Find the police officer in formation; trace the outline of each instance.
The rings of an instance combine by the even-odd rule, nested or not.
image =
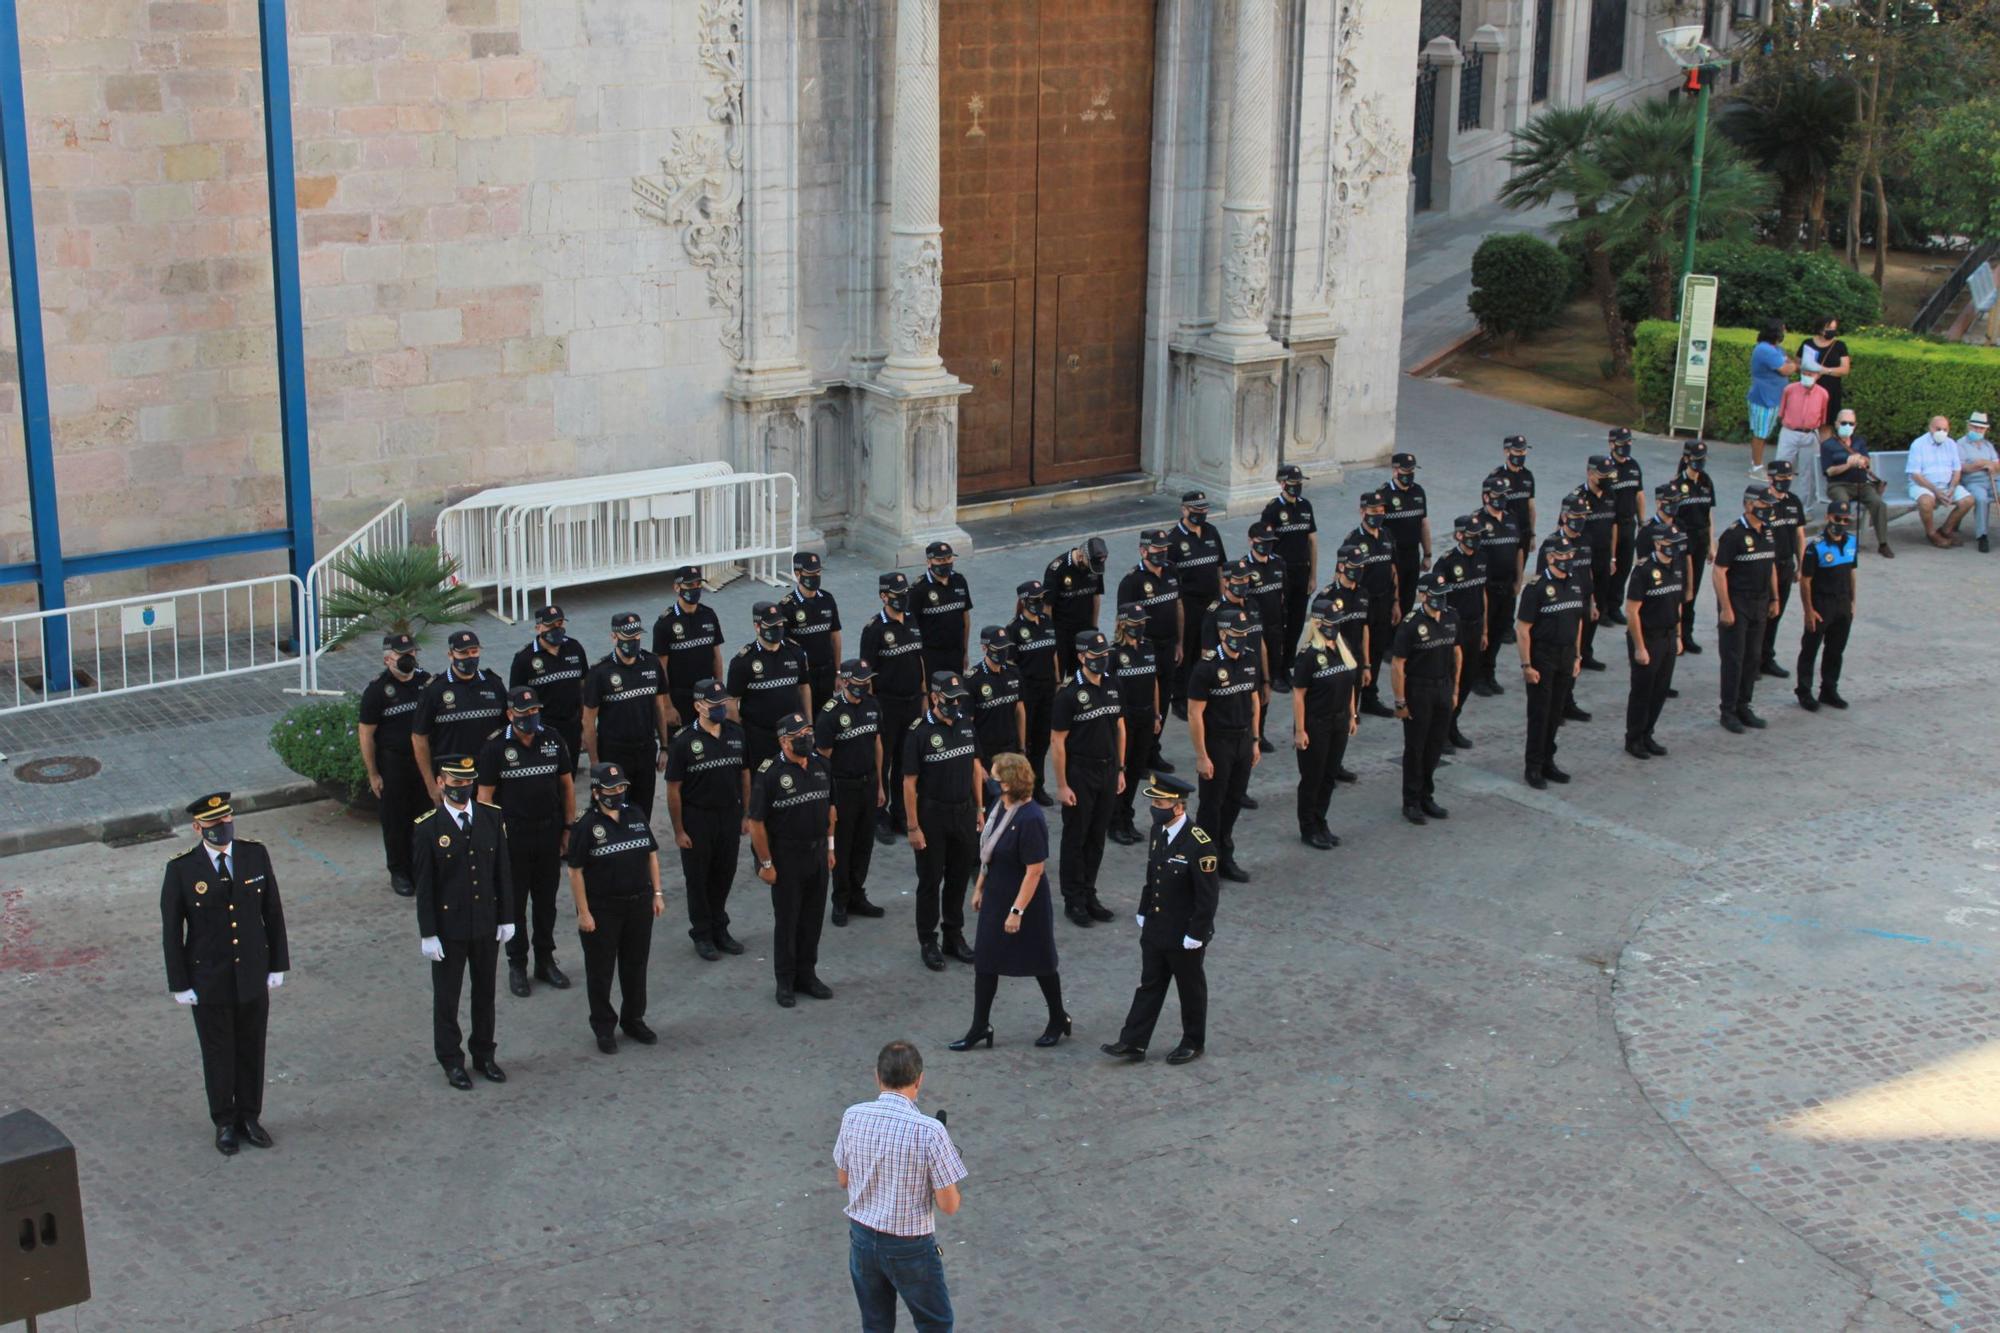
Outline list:
[[[432,967],[434,1051],[450,1085],[459,1090],[473,1089],[464,1061],[469,1049],[474,1068],[491,1083],[503,1083],[507,1077],[495,1061],[495,985],[499,949],[515,935],[511,854],[501,808],[475,799],[479,771],[472,755],[442,755],[436,765],[442,800],[414,823],[412,860],[421,951]],[[468,971],[471,978],[471,1036],[464,1042],[459,1019],[459,1003]]]
[[[886,798],[877,816],[876,840],[887,845],[896,833],[905,832],[905,807],[901,795],[904,775],[902,738],[924,709],[926,690],[922,642],[917,627],[908,619],[909,581],[903,573],[893,571],[878,576],[878,598],[882,607],[862,630],[858,654],[874,671],[874,693],[879,705],[884,750]]]
[[[932,675],[927,709],[898,738],[904,762],[899,803],[905,812],[917,873],[916,926],[922,960],[929,970],[943,971],[945,954],[969,964],[975,959],[964,933],[964,897],[978,860],[977,832],[983,820],[980,802],[987,772],[980,760],[967,704],[970,694],[958,672],[940,671]],[[940,920],[943,928],[943,951],[937,946]]]
[[[1527,464],[1527,455],[1532,446],[1524,435],[1514,434],[1503,439],[1503,463],[1492,475],[1499,477],[1504,483],[1502,498],[1508,518],[1518,532],[1523,561],[1535,551],[1534,539],[1537,523],[1536,483],[1534,474]]]
[[[1414,478],[1418,465],[1414,453],[1401,452],[1391,455],[1391,479],[1382,490],[1385,508],[1383,524],[1392,544],[1397,578],[1398,616],[1407,617],[1411,611],[1423,568],[1432,558],[1432,537],[1425,490]]]
[[[1617,583],[1621,588],[1628,580],[1636,559],[1647,555],[1638,545],[1637,533],[1648,517],[1642,465],[1632,456],[1632,432],[1628,427],[1618,426],[1608,429],[1607,443],[1612,465],[1608,486],[1613,505],[1613,565]]]
[[[415,642],[408,633],[391,632],[382,637],[384,671],[364,688],[358,704],[358,744],[373,794],[378,798],[378,815],[391,887],[398,896],[409,897],[415,892],[410,872],[410,826],[428,804],[427,788],[413,752],[412,725],[430,674],[419,669]]]
[[[1478,540],[1480,527],[1477,515],[1461,515],[1453,520],[1453,545],[1437,561],[1430,574],[1434,582],[1442,578],[1447,607],[1457,616],[1461,650],[1466,664],[1457,681],[1447,739],[1448,748],[1470,750],[1473,743],[1462,732],[1460,720],[1476,674],[1474,664],[1487,644],[1487,567]]]
[[[1631,680],[1626,713],[1625,750],[1639,760],[1666,755],[1668,750],[1654,738],[1654,731],[1672,683],[1680,647],[1680,610],[1686,598],[1685,565],[1676,532],[1663,521],[1641,528],[1638,544],[1644,555],[1633,567],[1624,593]]]
[[[948,541],[934,541],[926,547],[927,570],[910,592],[922,640],[923,669],[926,676],[942,669],[962,673],[965,667],[973,602],[967,578],[955,570],[955,550]]]
[[[641,617],[627,611],[612,616],[613,651],[591,668],[584,682],[584,742],[592,763],[615,763],[628,778],[628,800],[647,818],[652,813],[656,772],[665,766],[664,743],[682,718],[670,701],[668,678],[657,657],[641,650]]]
[[[1592,548],[1587,537],[1586,518],[1590,510],[1589,501],[1575,494],[1565,496],[1560,505],[1556,532],[1542,544],[1540,569],[1546,572],[1550,550],[1565,540],[1569,543],[1572,555],[1568,570],[1570,585],[1583,600],[1583,617],[1578,670],[1589,669],[1589,641],[1599,614],[1591,568]],[[1589,722],[1593,715],[1576,703],[1573,689],[1563,697],[1558,713],[1559,720]]]
[[[1331,832],[1327,817],[1336,781],[1354,781],[1356,776],[1341,764],[1348,739],[1358,730],[1358,687],[1366,655],[1356,636],[1365,634],[1365,608],[1354,608],[1351,617],[1345,601],[1359,592],[1342,591],[1315,600],[1311,607],[1312,629],[1290,667],[1294,711],[1293,740],[1299,773],[1296,804],[1301,841],[1322,851],[1339,846],[1340,838]]]
[[[971,694],[974,725],[979,758],[990,769],[993,759],[1004,752],[1024,753],[1027,720],[1020,672],[1012,665],[1013,651],[1006,627],[989,625],[980,629],[981,658],[965,679]]]
[[[824,704],[814,720],[815,747],[828,766],[833,796],[834,858],[830,874],[831,925],[845,927],[851,917],[882,918],[886,910],[868,899],[865,886],[873,856],[875,816],[886,800],[883,728],[879,706],[872,693],[873,671],[864,659],[846,659],[839,667],[836,695]]]
[[[1100,630],[1078,630],[1072,645],[1078,666],[1056,694],[1052,710],[1052,744],[1058,801],[1063,808],[1058,878],[1066,917],[1081,927],[1112,919],[1112,913],[1099,899],[1097,878],[1117,796],[1124,786],[1125,724],[1120,696],[1109,676],[1111,645]]]
[[[821,557],[815,552],[803,551],[793,554],[794,587],[778,604],[786,620],[788,637],[805,652],[811,708],[817,710],[833,697],[842,649],[842,626],[836,599],[822,587],[823,573]]]
[[[1183,607],[1178,576],[1169,562],[1170,534],[1168,529],[1146,529],[1139,534],[1139,563],[1121,578],[1117,592],[1118,606],[1139,606],[1147,620],[1141,634],[1151,648],[1159,683],[1159,712],[1163,718],[1172,703],[1183,640]],[[1158,771],[1173,772],[1173,767],[1161,761],[1156,732],[1149,760]]]
[[[1261,665],[1265,675],[1258,741],[1262,753],[1273,753],[1276,747],[1264,736],[1263,726],[1268,722],[1271,693],[1288,692],[1290,685],[1284,652],[1286,616],[1285,603],[1285,565],[1277,550],[1277,539],[1268,526],[1260,521],[1250,526],[1250,554],[1245,561],[1250,574],[1249,602],[1255,607],[1260,627]]]
[[[1161,674],[1154,645],[1145,635],[1150,620],[1145,607],[1136,602],[1127,602],[1117,607],[1111,669],[1119,701],[1125,746],[1121,758],[1123,776],[1108,836],[1122,845],[1135,845],[1143,839],[1135,823],[1135,795],[1152,767],[1152,755],[1157,751],[1163,719]]]
[[[657,1042],[657,1033],[644,1022],[648,999],[647,976],[653,921],[665,911],[656,842],[646,812],[630,801],[631,780],[619,762],[598,762],[591,767],[592,803],[572,828],[566,853],[585,968],[590,1024],[601,1053],[616,1054],[618,1031],[647,1046]],[[615,979],[621,992],[618,1006],[613,1008],[610,992]]]
[[[1034,800],[1042,806],[1053,805],[1045,785],[1045,764],[1051,738],[1052,710],[1055,693],[1060,683],[1056,632],[1046,613],[1044,584],[1032,578],[1016,586],[1016,615],[1005,628],[1012,650],[1012,664],[1020,677],[1024,715],[1024,756],[1035,774]]]
[[[1773,544],[1777,591],[1776,606],[1765,626],[1760,658],[1760,674],[1786,679],[1791,673],[1777,661],[1775,652],[1780,623],[1789,604],[1805,544],[1806,511],[1802,501],[1791,490],[1794,478],[1794,467],[1790,460],[1774,459],[1767,468],[1766,483],[1769,495],[1765,523]]]
[[[273,1137],[261,1126],[270,992],[281,986],[291,965],[279,886],[268,852],[260,842],[235,836],[230,793],[218,791],[186,806],[199,839],[194,846],[167,861],[160,894],[167,987],[176,1002],[191,1009],[200,1050],[208,1105],[218,1152],[233,1157],[245,1141],[255,1148],[272,1148]]]
[[[1582,667],[1583,637],[1591,608],[1590,593],[1574,574],[1582,558],[1571,538],[1560,532],[1542,547],[1542,573],[1523,588],[1515,619],[1515,636],[1526,693],[1525,779],[1530,786],[1541,790],[1550,782],[1567,783],[1571,777],[1555,763],[1557,732],[1570,711],[1566,705]]]
[[[435,773],[438,758],[447,755],[476,756],[483,743],[503,727],[506,689],[495,672],[480,667],[480,637],[471,630],[456,630],[448,636],[449,666],[445,672],[431,678],[422,691],[411,727],[412,753],[425,786],[427,804],[435,804],[440,795]]]
[[[554,930],[562,848],[574,816],[574,755],[563,738],[544,724],[544,706],[533,687],[522,685],[508,692],[508,729],[486,743],[477,757],[477,801],[501,810],[510,858],[513,930],[506,944],[511,994],[526,998],[531,992],[527,967],[532,942],[535,978],[556,989],[566,989],[570,982],[554,961]]]
[[[1419,586],[1421,607],[1399,622],[1390,652],[1392,688],[1397,716],[1405,722],[1402,767],[1402,813],[1414,825],[1448,817],[1448,812],[1434,800],[1434,776],[1451,728],[1451,717],[1464,665],[1457,614],[1448,607],[1448,580],[1433,574]]]
[[[1484,624],[1486,631],[1476,670],[1468,669],[1471,691],[1489,698],[1504,693],[1495,671],[1500,650],[1512,638],[1509,628],[1525,568],[1527,551],[1506,502],[1509,482],[1497,471],[1481,482],[1481,506],[1474,516],[1478,524],[1476,543],[1486,565]]]
[[[1251,649],[1252,624],[1248,611],[1231,606],[1216,613],[1217,646],[1201,656],[1188,682],[1188,723],[1199,779],[1199,809],[1196,820],[1215,844],[1221,876],[1234,882],[1248,882],[1250,877],[1234,859],[1233,828],[1242,809],[1250,775],[1262,757],[1253,739],[1259,726],[1260,664]]]
[[[748,743],[743,728],[730,719],[730,694],[718,680],[698,681],[691,696],[695,713],[693,723],[678,730],[668,746],[666,762],[667,809],[682,865],[690,938],[700,959],[716,962],[723,953],[739,955],[745,950],[728,930],[730,919],[726,906],[735,878],[749,795]]]
[[[1060,679],[1069,680],[1076,671],[1075,637],[1081,632],[1098,626],[1104,587],[1104,573],[1109,551],[1102,537],[1094,537],[1054,558],[1045,569],[1043,583],[1056,636]]]
[[[777,730],[778,722],[795,712],[810,715],[808,665],[804,651],[787,637],[788,615],[774,602],[757,602],[752,609],[755,627],[755,640],[741,648],[730,663],[726,683],[746,735],[747,762],[754,767],[780,753]]]
[[[1101,1047],[1106,1054],[1131,1063],[1143,1062],[1171,981],[1177,992],[1182,1016],[1182,1039],[1165,1059],[1178,1066],[1199,1059],[1205,1051],[1207,996],[1204,956],[1214,934],[1214,919],[1219,897],[1218,869],[1222,858],[1213,835],[1188,816],[1187,799],[1193,788],[1184,778],[1155,774],[1144,791],[1153,808],[1147,874],[1136,919],[1140,929],[1141,979],[1118,1039]]]
[[[1717,603],[1720,725],[1734,734],[1767,725],[1751,706],[1762,648],[1765,622],[1778,610],[1777,560],[1774,541],[1765,521],[1771,495],[1765,486],[1753,485],[1744,490],[1742,516],[1716,536],[1712,579]]]
[[[1698,655],[1704,650],[1695,635],[1697,593],[1703,581],[1703,572],[1713,555],[1712,525],[1714,516],[1715,496],[1713,481],[1706,471],[1707,450],[1705,442],[1694,440],[1685,444],[1674,484],[1677,492],[1676,522],[1687,535],[1690,598],[1683,606],[1683,649],[1688,654]]]
[[[1251,558],[1241,557],[1222,564],[1221,596],[1204,610],[1201,645],[1204,655],[1213,653],[1219,645],[1219,620],[1224,613],[1233,610],[1247,615],[1248,632],[1245,649],[1256,665],[1258,674],[1257,695],[1259,704],[1252,740],[1260,753],[1271,753],[1274,748],[1264,737],[1265,718],[1269,711],[1271,666],[1266,627],[1265,608],[1256,597],[1257,577]],[[1257,802],[1245,791],[1239,802],[1239,809],[1257,809]]]
[[[759,764],[750,787],[749,826],[759,878],[771,888],[773,915],[773,962],[778,1006],[792,1008],[800,991],[816,999],[831,999],[833,992],[817,975],[818,945],[826,913],[828,874],[836,854],[836,817],[829,768],[816,752],[814,726],[806,713],[792,713],[778,722],[782,753]]]
[[[532,687],[541,703],[541,723],[564,740],[574,761],[582,757],[582,682],[590,667],[583,645],[566,634],[566,617],[561,607],[553,604],[540,607],[535,614],[536,637],[513,656],[508,679],[509,688]]]
[[[683,566],[674,573],[675,599],[653,624],[652,651],[663,668],[675,726],[694,721],[693,690],[701,680],[723,680],[722,629],[717,612],[702,604],[705,591],[705,577],[698,566]]]
[[[1599,624],[1622,623],[1623,617],[1619,604],[1622,588],[1616,577],[1616,509],[1609,487],[1616,467],[1609,455],[1598,454],[1587,459],[1585,481],[1565,498],[1565,506],[1581,508],[1581,535],[1583,547],[1577,558],[1588,561],[1588,584],[1596,614],[1584,623],[1583,664],[1585,670],[1605,670],[1606,666],[1593,650]]]
[[[1805,624],[1796,666],[1795,695],[1802,709],[1816,712],[1821,705],[1844,711],[1849,705],[1837,690],[1843,658],[1858,600],[1856,556],[1859,542],[1852,525],[1853,510],[1849,501],[1837,500],[1828,503],[1825,523],[1819,535],[1806,546],[1800,569],[1799,595]],[[1812,685],[1816,661],[1819,667],[1819,683],[1816,696]]]
[[[1170,533],[1169,561],[1179,583],[1182,632],[1176,669],[1174,711],[1183,720],[1188,716],[1189,682],[1202,653],[1200,638],[1204,611],[1220,595],[1221,567],[1227,558],[1221,536],[1207,520],[1210,505],[1204,490],[1191,490],[1181,494],[1181,520]]]
[[[1395,628],[1402,618],[1395,548],[1383,526],[1388,502],[1380,489],[1364,492],[1359,498],[1360,524],[1346,536],[1342,548],[1354,550],[1354,562],[1368,613],[1367,638],[1369,653],[1361,706],[1363,712],[1379,717],[1394,717],[1392,710],[1379,699],[1381,666],[1390,649]]]
[[[1278,494],[1264,505],[1260,519],[1276,540],[1276,553],[1283,562],[1284,576],[1283,652],[1273,654],[1281,661],[1292,661],[1306,624],[1309,605],[1317,585],[1318,561],[1317,525],[1312,502],[1304,496],[1304,472],[1297,464],[1282,464],[1277,470]]]

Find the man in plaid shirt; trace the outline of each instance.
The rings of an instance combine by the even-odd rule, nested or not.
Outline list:
[[[901,1295],[920,1333],[948,1333],[954,1319],[935,1233],[934,1209],[956,1215],[963,1201],[957,1184],[969,1174],[942,1121],[923,1114],[916,1107],[923,1079],[923,1058],[912,1043],[897,1040],[883,1047],[877,1059],[878,1098],[847,1108],[833,1154],[840,1185],[847,1190],[850,1225],[850,1272],[866,1333],[895,1329],[897,1295]]]

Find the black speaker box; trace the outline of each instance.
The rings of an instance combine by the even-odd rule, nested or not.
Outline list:
[[[0,1117],[0,1326],[88,1301],[90,1288],[75,1147],[57,1128],[33,1111],[22,1109]]]

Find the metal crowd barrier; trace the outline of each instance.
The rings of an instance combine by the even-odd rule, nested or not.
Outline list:
[[[330,594],[355,587],[354,581],[333,566],[345,554],[365,554],[408,546],[409,520],[405,501],[396,500],[348,538],[330,550],[309,569],[305,583],[309,612],[304,618],[311,628],[312,641],[308,659],[308,680],[302,688],[308,692],[319,693],[318,662],[332,640],[348,623],[328,618],[323,610]]]

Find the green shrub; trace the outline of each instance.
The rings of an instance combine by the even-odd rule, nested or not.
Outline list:
[[[352,696],[334,700],[311,702],[291,708],[274,725],[270,738],[271,747],[289,769],[352,803],[369,793],[370,787],[358,743],[358,703]]]
[[[1531,334],[1551,326],[1558,320],[1573,282],[1573,266],[1551,245],[1526,233],[1496,233],[1485,238],[1476,250],[1471,267],[1473,289],[1467,305],[1486,333],[1510,338]]]
[[[1716,323],[1753,329],[1770,317],[1785,321],[1788,346],[1796,347],[1796,337],[1805,336],[1829,315],[1839,320],[1844,330],[1878,323],[1882,314],[1880,295],[1872,282],[1827,251],[1784,251],[1752,244],[1715,242],[1696,246],[1694,273],[1715,275],[1719,280]],[[1649,315],[1650,292],[1642,263],[1625,268],[1618,285],[1618,309],[1629,324]]]
[[[1878,448],[1901,449],[1924,430],[1930,417],[1943,412],[1959,427],[1972,410],[2000,408],[2000,349],[1843,333],[1853,360],[1854,371],[1844,380],[1842,405],[1856,410],[1861,432]],[[1717,327],[1706,404],[1706,436],[1743,442],[1748,439],[1746,397],[1749,385],[1749,357],[1756,338],[1752,329]],[[1646,321],[1637,328],[1633,366],[1638,400],[1646,421],[1656,428],[1663,427],[1670,407],[1679,325],[1668,321]]]

